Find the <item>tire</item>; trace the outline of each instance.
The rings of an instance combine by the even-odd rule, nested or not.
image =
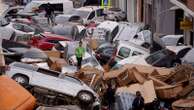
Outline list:
[[[84,91],[80,92],[78,95],[78,99],[82,102],[88,103],[92,103],[94,99],[93,95],[91,93]]]
[[[13,76],[12,79],[19,83],[19,84],[24,85],[28,85],[29,81],[28,77],[20,74],[17,74]]]
[[[180,60],[177,60],[173,61],[171,65],[172,67],[176,67],[181,64],[181,61]]]

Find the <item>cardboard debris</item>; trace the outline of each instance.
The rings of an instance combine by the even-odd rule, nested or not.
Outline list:
[[[63,59],[56,57],[49,57],[48,63],[50,68],[53,70],[61,72],[62,68],[63,67],[68,64],[67,63],[64,59]]]
[[[61,53],[58,51],[44,51],[48,56],[49,57],[53,57],[60,58],[61,57]]]
[[[131,82],[133,81],[130,79],[134,79],[129,77],[131,76],[128,75],[133,73],[129,73],[128,69],[124,68],[122,68],[117,70],[116,70],[105,73],[103,79],[106,81],[114,80],[117,84],[117,86],[123,86],[127,85]]]
[[[83,81],[88,85],[94,89],[96,90],[94,91],[98,92],[99,89],[101,89],[100,85],[101,87],[103,84],[102,85],[103,81],[102,82],[103,78],[103,72],[95,68],[89,66],[85,66],[87,67],[82,68],[79,72],[75,74],[75,78],[76,77]]]
[[[189,99],[181,99],[177,101],[175,101],[172,105],[173,110],[194,110],[194,97],[193,97]]]
[[[144,98],[146,104],[153,102],[154,99],[157,98],[156,95],[154,85],[152,80],[148,81],[147,81],[142,85],[138,84],[138,83],[130,85],[129,87],[122,87],[118,88],[116,92],[118,93],[127,92],[135,95],[137,91],[140,91],[142,95]]]
[[[89,47],[94,50],[96,50],[98,48],[99,44],[97,40],[98,39],[90,39],[89,42]]]

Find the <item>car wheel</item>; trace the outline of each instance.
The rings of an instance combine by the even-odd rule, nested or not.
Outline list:
[[[181,61],[177,60],[175,61],[173,61],[171,65],[173,66],[171,67],[176,67],[181,64]]]
[[[88,103],[93,102],[93,95],[91,93],[87,92],[83,91],[85,92],[81,92],[78,94],[78,98],[80,101]]]
[[[29,81],[27,77],[23,75],[17,74],[18,75],[14,75],[12,79],[19,83],[19,84],[23,85],[27,85]]]

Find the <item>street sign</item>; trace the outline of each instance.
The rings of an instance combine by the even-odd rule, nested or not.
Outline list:
[[[106,8],[104,7],[109,8],[111,7],[111,0],[101,0],[101,7]]]
[[[193,22],[187,19],[184,19],[184,20],[180,22],[180,29],[185,30],[192,30],[193,28]]]

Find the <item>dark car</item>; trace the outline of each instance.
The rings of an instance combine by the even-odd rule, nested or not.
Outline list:
[[[108,63],[111,67],[115,65],[116,63],[115,59],[114,58],[114,53],[116,50],[116,48],[110,44],[108,43],[104,43],[106,44],[103,44],[97,49],[95,53],[96,53],[96,57],[98,61],[99,61],[101,65],[104,65]]]
[[[158,51],[145,58],[145,61],[150,65],[158,67],[171,67],[173,66],[173,62],[174,64],[177,60],[176,54],[173,52],[167,49],[163,49],[163,50]]]

